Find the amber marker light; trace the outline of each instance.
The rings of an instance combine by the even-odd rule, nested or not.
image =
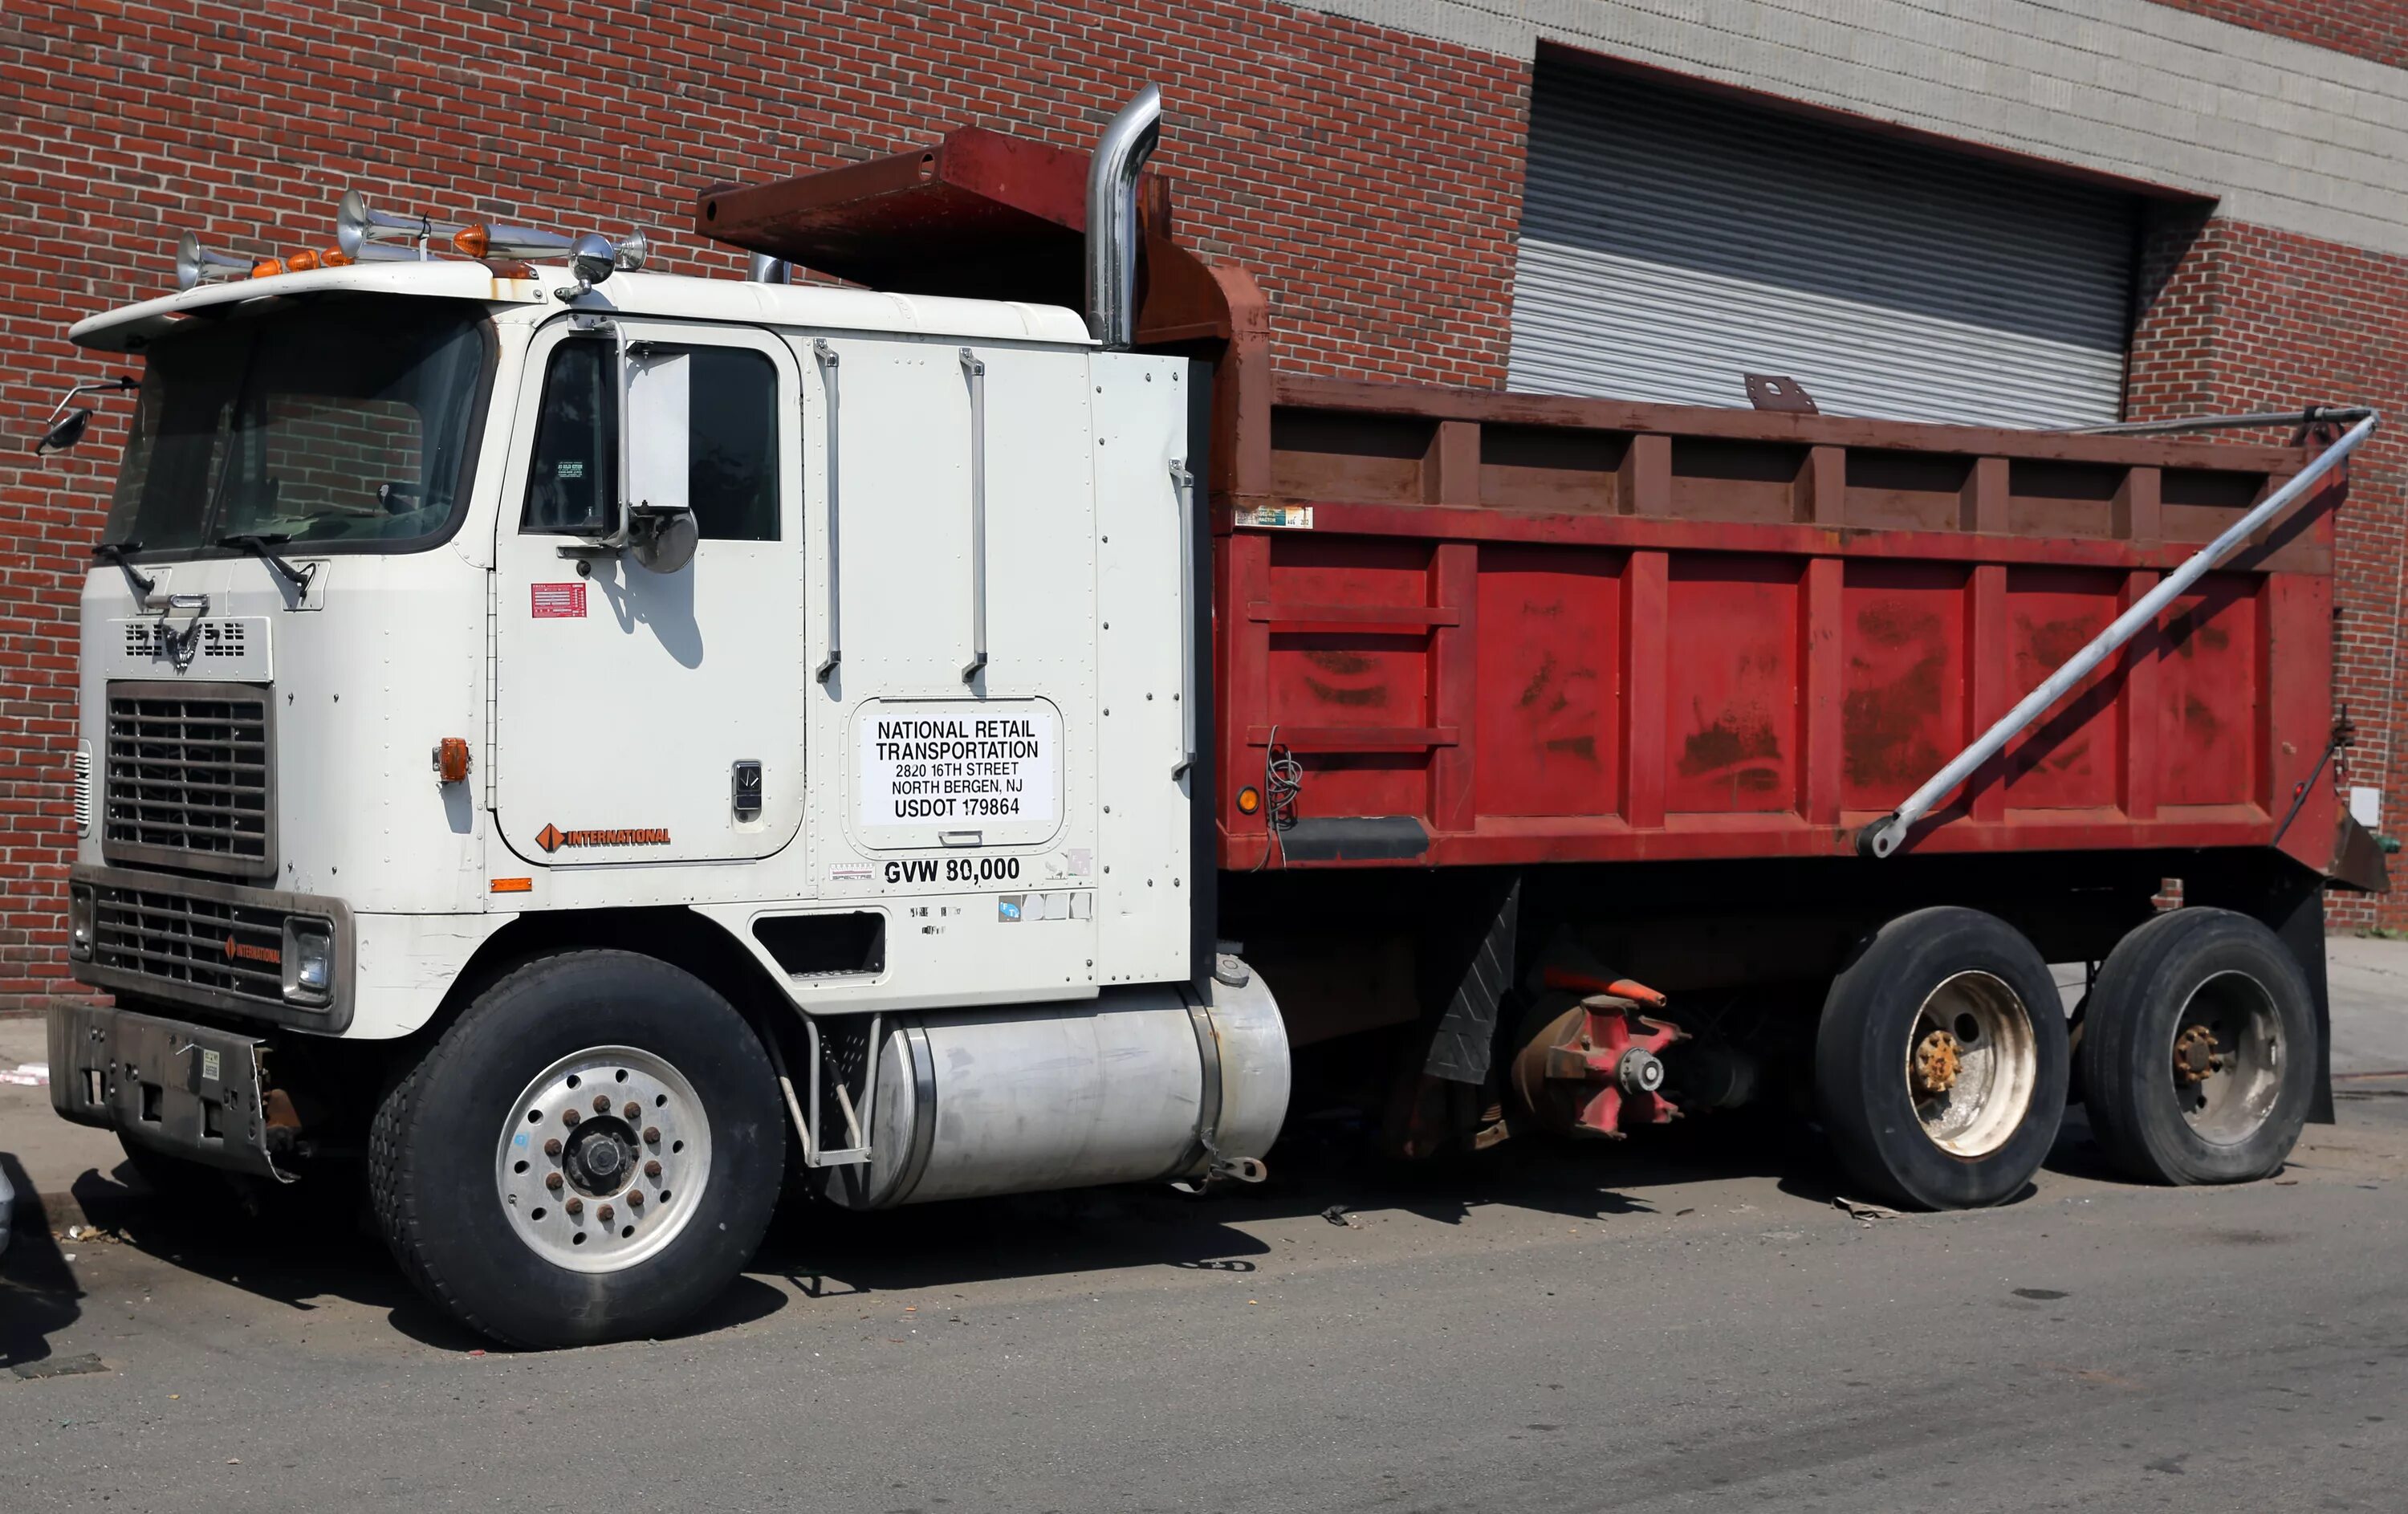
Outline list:
[[[532,879],[527,877],[492,879],[490,884],[491,891],[496,894],[527,893],[532,891]]]
[[[433,766],[441,783],[448,785],[465,781],[470,770],[470,749],[467,742],[463,738],[448,737],[440,740],[433,754]]]
[[[1259,812],[1262,802],[1262,795],[1256,787],[1249,786],[1240,788],[1236,797],[1237,807],[1241,815],[1252,815]]]

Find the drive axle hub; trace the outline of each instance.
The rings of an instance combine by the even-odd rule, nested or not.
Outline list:
[[[1946,1093],[1955,1087],[1962,1068],[1959,1042],[1948,1030],[1933,1030],[1917,1044],[1912,1064],[1913,1079],[1918,1098],[1935,1098]]]
[[[1623,1091],[1629,1094],[1654,1093],[1663,1086],[1666,1073],[1662,1061],[1650,1051],[1634,1046],[1623,1053],[1617,1067],[1617,1081]]]
[[[2174,1071],[2178,1080],[2185,1085],[2201,1084],[2223,1069],[2224,1060],[2213,1031],[2205,1025],[2193,1024],[2186,1029],[2175,1038],[2172,1058]]]
[[[1631,1125],[1669,1123],[1679,1112],[1663,1091],[1668,1072],[1659,1053],[1687,1036],[1676,1025],[1640,1015],[1642,1002],[1614,994],[1595,994],[1550,1017],[1538,1017],[1524,1027],[1524,1046],[1512,1063],[1512,1077],[1517,1099],[1548,1128],[1568,1134],[1621,1138]]]

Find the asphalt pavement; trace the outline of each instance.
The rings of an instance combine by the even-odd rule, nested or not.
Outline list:
[[[0,1269],[0,1481],[8,1509],[656,1508],[857,1510],[1538,1510],[1843,1507],[1853,1510],[2385,1509],[2408,1505],[2408,945],[2335,944],[2341,1123],[2314,1129],[2279,1179],[2225,1190],[2147,1190],[2103,1174],[2077,1117],[2031,1194],[1979,1214],[1861,1218],[1810,1142],[1781,1124],[1705,1123],[1615,1146],[1510,1146],[1466,1169],[1395,1180],[1343,1162],[1306,1121],[1263,1189],[1200,1200],[1136,1189],[948,1205],[861,1218],[797,1209],[714,1315],[680,1338],[535,1356],[486,1350],[413,1296],[376,1247],[337,1218],[181,1217],[130,1190],[131,1174],[95,1164],[71,1185],[102,1233],[25,1233]]]

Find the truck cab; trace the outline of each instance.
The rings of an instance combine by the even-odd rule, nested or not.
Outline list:
[[[833,1201],[863,1206],[1087,1182],[1255,1175],[1286,1106],[1286,1044],[1268,991],[1211,936],[1210,853],[1197,843],[1199,591],[1188,455],[1204,384],[1188,360],[1103,349],[1069,309],[643,272],[639,254],[545,264],[437,257],[414,255],[219,279],[76,325],[82,347],[146,359],[123,461],[82,604],[72,966],[116,1002],[53,1016],[57,1104],[68,1117],[116,1128],[147,1175],[174,1183],[209,1166],[278,1187],[363,1151],[386,1233],[412,1273],[480,1329],[534,1344],[641,1332],[716,1290],[757,1241],[787,1156]]]

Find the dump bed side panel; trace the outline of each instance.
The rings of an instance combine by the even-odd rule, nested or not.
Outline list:
[[[1837,854],[2172,569],[2311,458],[2306,451],[1976,430],[1282,379],[1272,414],[1268,489],[1222,500],[1216,588],[1224,786],[1281,790],[1274,744],[1299,765],[1290,830],[1224,800],[1224,866],[1433,865]],[[2305,500],[2054,709],[1919,833],[1917,850],[2072,849],[2268,844],[2329,739],[2332,486]],[[2290,837],[2329,840],[2330,785],[2313,784]]]

